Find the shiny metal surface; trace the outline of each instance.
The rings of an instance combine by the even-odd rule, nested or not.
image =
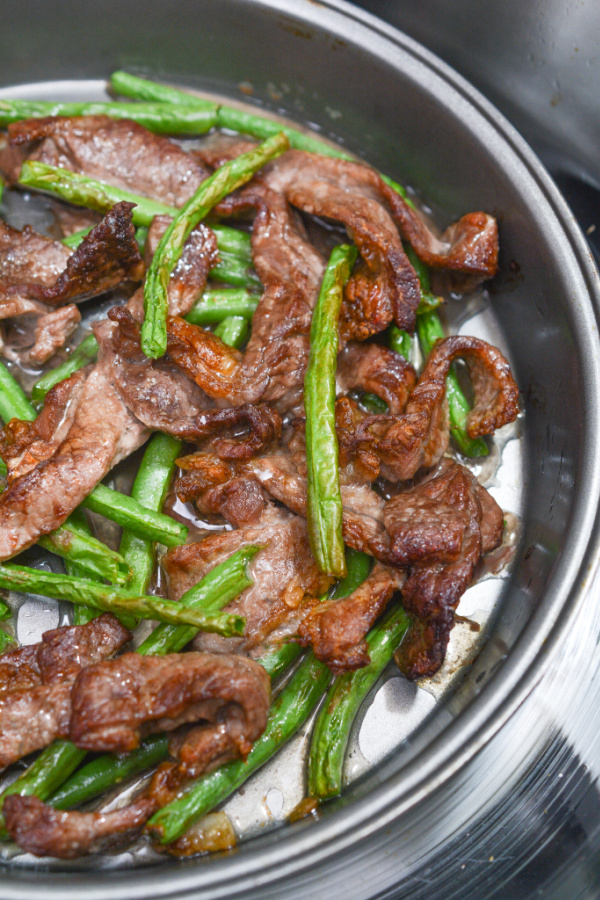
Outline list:
[[[233,857],[164,864],[149,872],[58,873],[6,868],[0,888],[1,897],[325,897],[341,891],[350,898],[513,895],[519,880],[534,896],[544,877],[537,863],[556,831],[555,801],[565,783],[584,789],[587,783],[577,760],[596,740],[585,726],[573,737],[571,721],[586,704],[598,628],[590,582],[598,557],[597,503],[600,492],[600,458],[596,440],[600,381],[597,334],[598,282],[584,241],[571,214],[536,159],[504,120],[460,79],[410,41],[342,3],[231,2],[149,3],[54,4],[53,12],[63,22],[61,58],[43,54],[48,28],[44,4],[26,1],[15,10],[10,41],[3,35],[0,76],[3,85],[45,80],[102,77],[118,66],[133,67],[242,98],[251,83],[255,101],[302,121],[313,122],[398,179],[418,187],[445,222],[467,208],[484,207],[501,216],[502,270],[492,295],[493,313],[513,359],[524,400],[525,496],[522,539],[491,638],[457,690],[393,757],[386,757],[325,812],[320,822],[302,822],[244,843]],[[551,849],[553,884],[560,885],[560,853]],[[540,755],[545,779],[542,792],[533,791]],[[590,802],[586,822],[595,834],[595,806]],[[573,816],[574,846],[585,826]]]

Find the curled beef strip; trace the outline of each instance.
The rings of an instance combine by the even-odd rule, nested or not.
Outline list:
[[[336,601],[324,602],[311,609],[300,625],[298,633],[302,643],[312,645],[316,657],[327,664],[335,675],[369,665],[370,660],[366,643],[364,639],[374,622],[383,611],[395,592],[401,589],[406,577],[405,573],[377,562],[370,575],[350,596]]]
[[[253,742],[265,728],[270,700],[270,679],[260,665],[246,658],[193,652],[151,657],[131,653],[87,667],[81,671],[73,688],[70,739],[82,749],[104,752],[130,752],[138,746],[142,738],[149,733],[173,730],[184,724],[202,721],[225,724],[232,744],[242,756],[247,755]]]
[[[83,813],[75,811],[59,811],[34,796],[13,795],[6,798],[3,808],[3,814],[7,830],[15,842],[24,850],[36,856],[48,856],[63,859],[73,859],[89,854],[108,852],[133,841],[140,833],[145,823],[158,807],[152,798],[140,798],[124,808],[108,812]]]
[[[69,424],[65,435],[61,422],[55,420],[61,438],[50,435],[47,448],[42,440],[36,444],[35,452],[41,461],[16,477],[0,496],[0,559],[10,558],[36,542],[40,536],[56,529],[83,500],[115,464],[138,448],[148,437],[148,431],[129,411],[114,388],[106,363],[101,360],[90,370],[86,371],[83,383],[78,379],[68,379],[75,395],[68,412]]]
[[[378,344],[364,344],[349,342],[339,354],[336,377],[340,392],[346,393],[351,390],[358,389],[375,394],[387,403],[390,414],[395,415],[404,411],[409,396],[415,385],[417,379],[414,367],[398,353]]]
[[[177,207],[183,206],[208,174],[197,158],[185,152],[180,146],[132,121],[112,119],[104,116],[85,116],[81,117],[49,117],[26,120],[10,125],[8,131],[12,156],[5,161],[4,173],[10,181],[17,181],[22,161],[27,158],[60,167],[104,181],[134,193],[145,195]]]
[[[391,538],[391,555],[395,564],[409,567],[408,577],[403,588],[403,599],[406,609],[418,617],[398,653],[397,659],[402,670],[411,678],[433,674],[443,661],[453,620],[453,611],[472,580],[475,568],[482,555],[499,545],[503,528],[502,510],[467,468],[445,459],[435,475],[413,488],[397,495],[387,502],[384,511],[384,521]]]
[[[252,234],[252,244],[254,265],[264,287],[264,292],[253,317],[251,338],[243,355],[227,347],[211,333],[177,318],[168,320],[168,353],[173,362],[189,375],[210,396],[222,405],[224,401],[234,405],[266,401],[275,402],[282,411],[301,405],[304,374],[308,359],[310,323],[325,267],[324,261],[307,239],[303,228],[282,197],[262,185],[254,185],[227,200],[222,212],[230,214],[256,208]]]
[[[63,346],[72,333],[76,330],[81,320],[81,315],[77,307],[73,303],[40,316],[36,323],[34,345],[27,354],[29,362],[35,365],[41,365],[48,361],[59,348]]]
[[[71,694],[74,682],[82,669],[111,655],[131,639],[131,633],[121,625],[113,614],[104,614],[86,625],[63,627],[45,634],[40,644],[13,651],[0,657],[0,675],[2,687],[0,698],[0,767],[4,767],[33,751],[47,745],[56,737],[68,737],[71,714]]]
[[[404,412],[397,415],[376,415],[367,417],[357,424],[353,435],[345,434],[344,449],[347,455],[363,450],[371,450],[381,461],[381,475],[391,481],[405,481],[411,479],[419,469],[433,467],[447,450],[449,439],[449,425],[446,398],[446,379],[453,361],[461,357],[466,361],[474,388],[475,402],[466,422],[467,433],[472,438],[493,433],[497,429],[514,420],[518,412],[518,391],[507,362],[499,350],[482,340],[473,337],[453,336],[439,341],[432,351],[416,386],[410,395]]]
[[[30,311],[27,306],[32,300],[54,307],[64,305],[75,300],[79,302],[103,293],[125,281],[136,281],[142,279],[144,268],[131,219],[132,203],[121,202],[115,205],[102,220],[85,238],[76,250],[65,254],[63,245],[35,233],[27,226],[21,233],[4,224],[0,230],[0,316],[8,309],[7,315],[16,315],[15,304],[23,303],[23,312]]]
[[[235,530],[211,535],[198,542],[174,548],[165,555],[162,562],[168,578],[170,597],[177,599],[204,576],[208,570],[241,547],[250,544],[264,545],[249,565],[249,575],[253,582],[226,610],[245,616],[246,622],[244,638],[223,638],[217,635],[201,634],[194,639],[194,648],[215,652],[233,652],[257,655],[264,651],[264,642],[276,644],[294,633],[307,607],[330,586],[331,579],[321,574],[311,554],[305,520],[262,500],[263,510],[258,521]]]

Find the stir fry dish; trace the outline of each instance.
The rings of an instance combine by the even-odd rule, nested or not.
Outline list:
[[[203,822],[314,715],[306,785],[307,809],[341,793],[348,736],[358,711],[382,672],[393,662],[408,680],[431,676],[442,666],[460,598],[478,573],[478,564],[503,541],[503,512],[469,467],[469,460],[489,453],[487,438],[518,416],[518,390],[503,353],[480,338],[445,334],[439,309],[444,294],[464,295],[495,275],[498,265],[498,224],[487,212],[467,212],[440,234],[399,185],[326,141],[249,112],[118,71],[111,80],[114,102],[81,104],[0,100],[0,166],[7,194],[43,201],[54,222],[46,234],[0,221],[0,394],[2,481],[0,496],[0,588],[73,603],[73,624],[44,633],[39,643],[18,647],[8,629],[0,629],[0,763],[10,777],[0,799],[0,837],[35,855],[66,859],[123,848],[141,835],[180,856],[232,844],[202,839]],[[12,559],[36,544],[63,559],[53,572]],[[102,482],[128,456],[137,467],[130,494]],[[102,516],[121,527],[120,545],[100,541],[95,525]],[[124,803],[102,808],[105,794],[121,783],[137,785]]]

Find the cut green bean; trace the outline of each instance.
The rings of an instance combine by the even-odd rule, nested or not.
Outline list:
[[[94,335],[90,333],[67,358],[64,362],[40,377],[33,387],[31,396],[34,402],[42,402],[50,389],[60,382],[71,376],[75,372],[97,359],[98,349],[98,344]]]
[[[17,643],[14,637],[7,632],[3,629],[0,629],[0,654],[6,652],[15,648]]]
[[[366,392],[358,400],[358,405],[369,413],[374,415],[387,413],[388,409],[387,403],[381,398],[375,394]]]
[[[69,519],[68,528],[62,527],[38,539],[38,545],[66,560],[75,560],[82,571],[99,579],[105,579],[114,584],[125,585],[130,581],[132,574],[130,567],[120,554],[110,549],[107,545],[88,534],[83,533],[74,527],[73,522]]]
[[[466,430],[466,421],[472,406],[467,399],[461,387],[453,367],[448,376],[446,385],[450,422],[450,433],[459,450],[468,457],[473,458],[487,456],[489,452],[486,442],[483,438],[470,438]],[[436,312],[421,314],[417,319],[417,332],[420,345],[423,356],[427,357],[439,339],[445,338],[444,330]]]
[[[330,689],[316,721],[312,735],[308,771],[308,793],[311,798],[324,799],[339,795],[342,787],[343,767],[347,745],[353,723],[363,702],[391,660],[394,652],[410,625],[410,618],[401,606],[396,606],[387,612],[383,620],[370,631],[366,639],[370,660],[367,666],[352,672],[345,673],[336,679]]]
[[[249,324],[246,318],[239,316],[231,316],[226,318],[215,328],[214,333],[217,336],[225,343],[230,346],[240,346],[246,338],[249,331]]]
[[[133,498],[99,484],[81,505],[86,508],[103,515],[123,527],[127,528],[140,537],[159,542],[170,548],[185,543],[188,533],[188,527],[168,516],[147,508]]]
[[[219,253],[219,262],[209,271],[209,276],[212,280],[229,285],[235,288],[245,288],[257,292],[262,292],[262,285],[258,276],[252,267],[244,260],[227,253]]]
[[[13,418],[17,418],[23,420],[32,421],[36,418],[37,414],[29,402],[24,392],[7,367],[0,361],[0,417],[6,422]]]
[[[133,120],[154,133],[163,134],[194,135],[204,134],[212,129],[217,123],[217,108],[215,103],[212,108],[201,108],[198,104],[190,105],[150,102],[146,103],[106,102],[56,102],[1,99],[0,104],[0,126],[5,127],[11,123],[25,119],[52,116],[107,116],[114,119]]]
[[[321,571],[342,578],[346,572],[342,526],[343,509],[339,481],[338,444],[335,425],[336,373],[338,343],[338,322],[344,284],[348,279],[357,254],[357,248],[341,244],[332,251],[312,318],[309,357],[304,386],[304,399],[306,414],[307,514],[307,520],[311,549]]]
[[[121,589],[66,575],[44,572],[40,570],[13,564],[1,564],[0,569],[0,587],[10,590],[17,590],[39,595],[58,598],[74,603],[99,608],[109,612],[131,614],[137,618],[153,619],[172,624],[187,624],[201,630],[220,634],[227,637],[243,634],[245,621],[241,616],[220,614],[205,614],[201,611],[184,608],[179,604],[156,597],[132,595],[128,589]]]
[[[167,342],[166,321],[168,310],[167,290],[171,274],[180,258],[184,244],[191,232],[221,199],[250,180],[256,172],[269,161],[277,157],[287,149],[289,144],[284,135],[277,134],[252,150],[226,163],[200,184],[195,193],[173,219],[162,237],[146,275],[144,286],[144,320],[141,331],[141,343],[143,352],[150,358],[160,358],[166,351]]]
[[[199,818],[214,808],[242,785],[254,772],[268,761],[300,728],[317,705],[330,679],[329,669],[310,652],[300,664],[289,682],[272,703],[265,731],[255,743],[246,759],[232,762],[221,767],[192,784],[181,796],[158,811],[148,822],[147,830],[164,845],[175,841]]]
[[[72,808],[90,800],[117,786],[126,779],[134,776],[158,764],[167,758],[169,754],[168,748],[169,740],[167,734],[151,735],[135,750],[128,754],[119,756],[107,755],[100,756],[88,763],[75,773],[49,800],[54,808],[63,810]]]
[[[0,621],[3,621],[11,617],[12,612],[10,607],[4,600],[0,599]]]
[[[251,320],[259,302],[259,297],[245,289],[225,289],[219,290],[206,291],[185,318],[190,323],[201,326],[218,324],[230,316],[241,316]]]
[[[341,599],[350,595],[362,584],[371,572],[373,561],[372,557],[361,551],[346,546],[345,550],[346,570],[346,575],[336,585],[330,596],[330,599]]]

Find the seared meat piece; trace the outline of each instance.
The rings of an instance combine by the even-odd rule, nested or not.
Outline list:
[[[71,712],[71,693],[74,682],[81,669],[113,654],[131,638],[130,632],[122,626],[112,614],[105,614],[85,625],[65,627],[46,633],[39,644],[10,652],[0,657],[0,675],[2,690],[0,697],[0,767],[4,767],[33,751],[48,745],[55,737],[68,737]]]
[[[130,413],[113,386],[106,364],[101,361],[90,371],[85,373],[85,382],[75,377],[72,382],[76,396],[68,413],[69,425],[65,435],[62,422],[57,422],[61,443],[51,436],[46,449],[42,441],[36,444],[35,452],[43,460],[14,479],[0,497],[0,559],[7,559],[36,542],[40,536],[58,528],[115,464],[131,453],[147,439],[148,431]]]
[[[479,339],[471,337],[453,336],[439,342],[432,351],[416,386],[410,395],[404,412],[397,415],[376,415],[365,418],[357,425],[353,436],[345,435],[344,448],[347,455],[351,455],[353,442],[355,451],[369,450],[376,454],[382,463],[381,474],[390,481],[405,481],[413,477],[419,469],[433,467],[443,455],[448,445],[449,427],[446,397],[446,379],[453,361],[459,357],[466,361],[475,391],[475,404],[467,419],[467,432],[471,438],[489,434],[516,418],[518,411],[518,391],[507,362],[498,349]]]
[[[231,744],[236,747],[239,755],[247,755],[252,743],[265,729],[270,699],[270,681],[263,668],[251,660],[238,657],[189,652],[155,658],[130,652],[116,659],[89,666],[80,673],[73,688],[70,739],[82,749],[104,752],[129,752],[138,746],[143,736],[153,732],[173,730],[183,724],[202,721],[225,724]]]
[[[467,468],[446,459],[435,476],[387,501],[384,511],[384,520],[392,542],[391,557],[396,565],[409,566],[409,574],[403,589],[403,598],[406,609],[425,621],[416,623],[413,631],[403,643],[399,653],[403,670],[410,678],[434,673],[443,659],[453,619],[452,612],[472,580],[476,565],[483,554],[493,549],[500,543],[503,526],[502,510]]]
[[[133,841],[141,831],[146,821],[156,809],[156,802],[150,798],[141,798],[124,808],[108,812],[81,813],[76,811],[59,811],[34,796],[13,795],[6,798],[3,808],[3,813],[7,830],[15,842],[24,850],[36,856],[49,856],[64,859],[73,859],[88,854],[106,852]]]
[[[12,167],[5,173],[9,180],[17,180],[21,162],[27,158],[87,175],[92,178],[108,182],[131,192],[148,196],[179,208],[191,197],[207,173],[195,157],[186,153],[180,146],[132,121],[112,119],[104,116],[87,116],[83,117],[50,117],[25,120],[9,126],[9,139],[13,154]],[[20,150],[20,160],[16,166],[14,152]]]
[[[170,597],[177,599],[187,590],[199,581],[208,570],[244,545],[257,543],[265,546],[254,558],[249,567],[249,574],[254,583],[229,605],[226,610],[245,616],[246,622],[244,638],[223,638],[217,635],[202,634],[195,637],[194,646],[198,649],[221,652],[261,653],[264,641],[276,643],[296,631],[297,624],[303,616],[307,605],[327,590],[332,580],[321,574],[312,556],[304,519],[269,504],[256,524],[208,536],[199,542],[185,545],[170,550],[162,560],[168,577]]]
[[[366,392],[374,393],[387,403],[390,413],[394,415],[403,412],[410,394],[414,387],[417,379],[414,367],[398,353],[378,344],[364,344],[349,342],[338,356],[337,377],[340,391],[345,392],[358,388]]]
[[[348,597],[335,601],[324,602],[310,610],[298,629],[298,634],[303,644],[311,644],[317,658],[326,663],[335,675],[368,665],[370,660],[364,638],[395,592],[401,589],[406,577],[404,572],[376,563],[369,577]]]
[[[260,184],[248,188],[227,200],[223,211],[230,214],[248,209],[257,209],[252,232],[253,262],[265,289],[252,321],[252,334],[244,355],[226,346],[209,332],[176,318],[168,320],[168,353],[173,362],[189,375],[212,398],[235,405],[265,401],[275,402],[281,410],[291,409],[301,404],[304,374],[308,358],[310,322],[326,263],[306,238],[304,230],[281,196]]]
[[[70,335],[75,331],[81,320],[80,312],[73,303],[40,316],[35,326],[35,342],[28,354],[28,360],[34,364],[41,365],[51,358],[58,349],[63,346]]]
[[[116,205],[86,237],[77,249],[71,253],[63,245],[36,234],[26,227],[21,233],[4,225],[0,228],[0,317],[15,315],[14,304],[35,301],[52,306],[62,306],[74,300],[79,302],[103,293],[124,281],[136,281],[142,278],[144,269],[131,220],[132,204],[123,202]]]

